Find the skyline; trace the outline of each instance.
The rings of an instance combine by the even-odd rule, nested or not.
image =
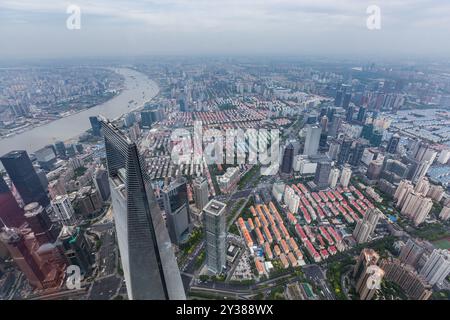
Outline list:
[[[44,0],[38,3],[28,0],[20,1],[0,0],[0,43],[6,44],[0,54],[2,59],[21,58],[67,58],[104,56],[109,57],[152,55],[263,55],[350,55],[354,56],[371,55],[380,57],[401,56],[444,56],[450,52],[450,47],[445,40],[450,26],[450,3],[440,0],[427,0],[365,1],[347,0],[338,2],[327,0],[317,2],[309,0],[257,1],[253,0],[237,1],[188,1],[182,0],[160,1],[126,1],[121,0],[67,1]],[[67,7],[72,4],[81,8],[81,30],[70,30],[66,29]],[[365,24],[369,14],[365,11],[372,4],[381,8],[381,30],[369,30]]]

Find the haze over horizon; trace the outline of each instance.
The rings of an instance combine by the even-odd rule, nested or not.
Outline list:
[[[221,1],[217,0],[93,0],[60,1],[56,0],[0,0],[0,41],[2,48],[0,55],[1,59],[22,58],[53,58],[99,56],[108,57],[146,55],[221,55],[292,55],[313,54],[328,55],[417,56],[444,57],[450,53],[448,34],[450,30],[450,2],[446,0],[379,0],[375,1],[347,0],[336,1],[328,0],[282,0],[278,1],[238,0]],[[67,7],[72,4],[81,7],[81,30],[70,30],[66,29]],[[369,30],[366,26],[367,15],[366,10],[369,5],[378,5],[381,10],[381,30]]]

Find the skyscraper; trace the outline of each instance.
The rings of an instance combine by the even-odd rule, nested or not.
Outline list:
[[[328,182],[330,186],[330,188],[335,188],[337,184],[339,178],[340,172],[340,170],[336,168],[332,169],[331,169],[329,177],[329,181]]]
[[[59,195],[50,203],[52,203],[52,207],[54,211],[63,225],[68,226],[74,225],[76,221],[74,209],[73,208],[69,198],[67,195]]]
[[[38,288],[42,289],[44,287],[43,282],[45,276],[38,263],[29,249],[26,244],[25,238],[19,229],[13,228],[5,228],[2,230],[0,230],[0,239],[5,245],[14,260],[31,285]]]
[[[380,283],[384,275],[384,271],[376,265],[379,259],[379,255],[372,249],[363,249],[354,268],[353,273],[356,283],[355,288],[359,295],[361,300],[370,300],[373,296],[377,289],[377,282],[380,281]]]
[[[375,229],[379,219],[381,215],[381,211],[376,208],[371,208],[366,211],[364,218],[358,221],[354,230],[353,236],[357,243],[360,244],[368,241],[370,237]]]
[[[59,158],[64,159],[66,158],[66,150],[64,142],[60,141],[56,141],[58,142],[55,142],[55,147],[57,154]]]
[[[317,186],[320,189],[324,189],[328,187],[328,182],[331,169],[331,163],[330,161],[320,160],[317,165],[317,168],[315,174],[314,182]]]
[[[14,196],[10,190],[8,186],[1,176],[0,177],[0,228],[3,227],[3,223],[9,227],[19,227],[25,222],[24,213],[23,209],[19,207]]]
[[[347,138],[342,141],[342,142],[338,156],[337,161],[338,164],[341,165],[346,163],[349,159],[350,155],[351,147],[353,143],[353,140]]]
[[[430,256],[423,267],[420,272],[431,285],[440,284],[444,281],[445,278],[449,275],[450,271],[450,253],[448,250],[440,249],[435,249]]]
[[[397,150],[400,141],[400,137],[396,132],[390,139],[387,146],[386,151],[388,153],[395,154]]]
[[[417,263],[423,254],[424,253],[424,249],[422,245],[417,241],[413,239],[408,239],[407,243],[402,247],[399,257],[399,259],[401,262],[412,266],[415,267]]]
[[[96,136],[100,137],[101,135],[101,125],[99,120],[97,116],[92,116],[88,118],[90,119],[89,120],[91,125],[93,135]]]
[[[285,174],[290,174],[292,170],[293,161],[294,155],[294,148],[292,144],[291,143],[285,148],[284,152],[283,159],[282,158],[281,172]]]
[[[358,122],[363,124],[365,122],[366,116],[366,111],[367,111],[366,107],[360,107],[358,111],[357,120]]]
[[[352,171],[349,166],[344,166],[344,169],[343,167],[341,175],[339,183],[343,187],[348,187],[348,185],[349,185],[352,173]]]
[[[128,138],[114,125],[106,119],[102,119],[101,123],[104,136],[113,210],[122,265],[129,299],[186,299],[180,274],[171,245],[170,238],[151,186],[150,180],[146,172],[144,163],[135,144]]]
[[[52,223],[46,212],[42,206],[39,203],[35,202],[29,204],[24,207],[25,214],[25,218],[29,226],[33,232],[37,242],[41,245],[48,243],[52,243],[56,240],[59,233],[59,230],[56,224]]]
[[[223,203],[216,200],[211,200],[204,209],[204,220],[206,239],[206,264],[210,272],[215,273],[221,273],[226,266],[226,220],[225,213],[226,205]]]
[[[193,185],[193,187],[195,202],[196,207],[200,210],[201,210],[205,207],[208,202],[209,191],[208,190],[208,183],[206,178],[202,177],[198,177],[194,180]]]
[[[306,133],[304,149],[303,154],[306,155],[316,155],[318,151],[322,130],[319,126],[315,125],[308,125],[304,128],[306,129]]]
[[[345,93],[345,94],[343,98],[342,107],[345,109],[349,108],[349,106],[351,99],[352,96],[350,92],[349,92]]]
[[[346,116],[346,120],[349,124],[350,123],[354,120],[353,119],[355,109],[354,106],[350,106],[347,109]]]
[[[162,189],[162,193],[168,228],[171,241],[176,244],[180,244],[188,236],[190,229],[190,223],[189,202],[187,194],[187,186],[186,179],[180,176],[168,186]]]
[[[108,179],[108,175],[107,171],[102,168],[97,168],[94,174],[94,182],[95,186],[101,197],[103,201],[107,201],[110,197],[111,192]]]
[[[24,203],[27,204],[34,202],[39,202],[43,207],[47,207],[51,203],[44,188],[43,187],[39,178],[26,151],[21,150],[19,151],[12,151],[0,158],[4,167],[15,187],[19,193]]]
[[[80,268],[82,273],[86,273],[91,267],[93,258],[90,252],[89,245],[83,233],[79,227],[67,226],[63,226],[63,227],[58,237],[62,250],[66,258],[71,265],[78,265]]]

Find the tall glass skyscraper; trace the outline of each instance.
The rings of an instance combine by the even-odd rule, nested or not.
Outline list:
[[[0,158],[3,165],[15,187],[19,193],[25,205],[33,202],[37,202],[45,208],[51,203],[44,188],[38,176],[26,151],[22,150],[17,151],[12,151]]]
[[[0,221],[0,229],[2,228],[4,223],[8,227],[14,227],[18,228],[25,222],[24,213],[23,209],[19,207],[14,196],[10,190],[8,186],[0,175],[0,219],[3,221]]]
[[[173,243],[179,244],[186,239],[190,231],[190,225],[189,202],[187,192],[187,186],[186,179],[182,177],[177,177],[177,179],[168,186],[163,189],[162,192],[164,204],[164,208],[166,215],[167,223],[169,231],[169,235]]]
[[[101,119],[101,123],[105,141],[106,154],[113,210],[120,253],[129,299],[185,299],[185,294],[179,270],[176,262],[168,232],[154,195],[149,178],[144,169],[144,164],[136,145],[128,138],[114,125],[105,119]]]

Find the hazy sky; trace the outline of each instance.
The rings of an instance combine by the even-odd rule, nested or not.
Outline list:
[[[265,55],[278,54],[365,55],[370,54],[375,56],[404,55],[445,56],[450,55],[450,0],[218,0],[75,0],[71,1],[55,0],[0,0],[0,58],[66,57],[89,56],[130,56],[152,54],[254,54]],[[81,30],[70,30],[66,29],[67,8],[71,3],[81,7]],[[367,15],[366,10],[369,5],[378,5],[381,10],[381,30],[368,30],[366,26]]]

